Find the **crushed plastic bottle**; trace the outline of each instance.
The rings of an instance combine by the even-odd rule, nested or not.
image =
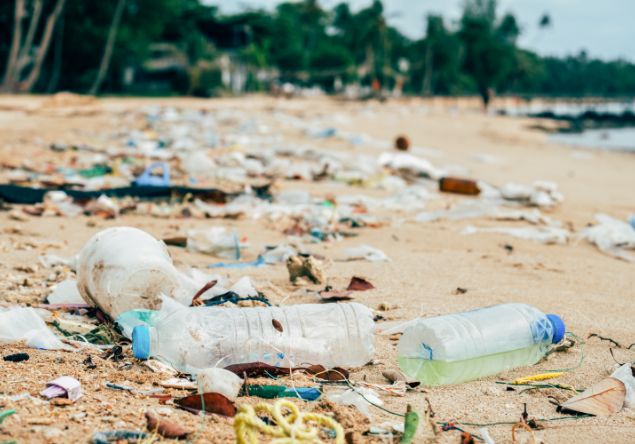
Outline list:
[[[550,344],[560,342],[565,335],[565,324],[557,315],[546,315],[535,308],[524,304],[514,303],[498,305],[471,311],[422,320],[407,328],[399,341],[398,352],[399,365],[405,374],[419,381],[425,386],[434,386],[464,382],[500,373],[507,367],[511,369],[536,364],[545,354]]]
[[[356,303],[343,304],[317,304],[260,308],[181,308],[153,327],[141,325],[133,328],[133,354],[140,359],[146,359],[151,356],[163,360],[184,371],[198,373],[201,369],[244,363],[261,362],[280,367],[296,366],[302,363],[318,364],[328,367],[340,366],[349,367],[364,365],[373,357],[375,348],[373,314],[367,307]]]

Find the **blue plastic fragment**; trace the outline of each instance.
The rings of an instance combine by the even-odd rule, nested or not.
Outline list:
[[[137,185],[144,186],[167,187],[171,186],[170,175],[170,169],[168,164],[164,162],[155,162],[147,168],[135,181]],[[151,175],[152,170],[157,167],[161,167],[163,171],[163,177],[155,176]]]

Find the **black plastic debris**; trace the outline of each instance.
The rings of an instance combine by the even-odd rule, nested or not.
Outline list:
[[[24,353],[18,353],[16,354],[8,355],[3,358],[4,361],[13,362],[18,362],[27,361],[31,358],[28,354]]]

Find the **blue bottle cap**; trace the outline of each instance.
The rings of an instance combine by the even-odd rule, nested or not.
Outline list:
[[[548,314],[547,317],[551,323],[553,328],[553,334],[552,343],[557,343],[561,341],[564,337],[566,330],[564,322],[559,316],[552,314]]]
[[[150,336],[149,327],[144,325],[140,325],[134,327],[132,335],[132,347],[134,356],[139,359],[148,359],[150,355]]]

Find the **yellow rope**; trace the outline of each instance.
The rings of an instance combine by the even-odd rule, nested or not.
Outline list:
[[[323,443],[317,439],[320,428],[307,426],[304,421],[312,421],[323,424],[333,429],[336,433],[335,444],[344,444],[345,439],[342,426],[336,421],[328,416],[316,413],[309,413],[301,412],[295,404],[288,400],[280,399],[273,405],[262,403],[255,406],[245,405],[241,406],[234,418],[234,427],[236,435],[236,444],[259,444],[256,431],[274,438],[269,444],[286,444]],[[269,413],[278,425],[271,426],[262,421],[256,414],[264,410]],[[282,407],[289,409],[291,413],[285,417],[282,413]]]
[[[512,382],[511,384],[523,384],[532,381],[542,380],[554,378],[566,373],[567,372],[555,372],[551,373],[548,373],[529,376],[519,378]]]

